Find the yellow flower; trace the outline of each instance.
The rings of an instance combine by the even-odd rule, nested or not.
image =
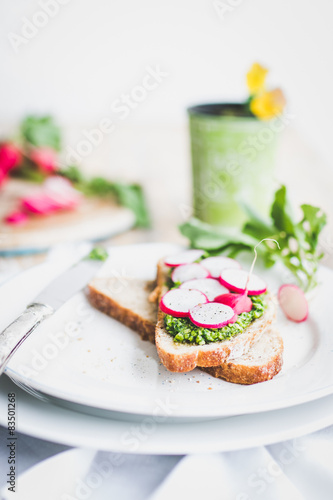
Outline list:
[[[251,96],[259,92],[264,90],[265,84],[266,75],[268,71],[267,69],[263,67],[258,63],[254,63],[249,71],[246,76],[247,78],[247,83]]]
[[[285,106],[286,102],[284,95],[281,89],[275,89],[271,91],[265,91],[253,98],[250,103],[250,109],[252,113],[260,119],[264,120],[268,120],[282,113]]]

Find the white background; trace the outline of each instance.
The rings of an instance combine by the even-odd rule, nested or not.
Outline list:
[[[253,61],[259,61],[271,69],[270,81],[284,89],[288,100],[288,108],[295,116],[293,123],[329,164],[331,159],[333,100],[333,82],[332,61],[333,35],[332,24],[333,4],[331,0],[228,0],[219,3],[227,6],[226,11],[219,16],[212,0],[60,0],[1,0],[0,13],[1,37],[1,102],[0,125],[13,124],[26,112],[50,112],[56,115],[62,124],[92,127],[102,118],[111,115],[110,104],[123,93],[128,92],[141,82],[146,72],[146,66],[158,66],[169,75],[128,117],[128,123],[185,123],[187,105],[207,101],[240,100],[246,98],[245,73]],[[27,42],[20,44],[16,51],[9,39],[12,34],[21,35],[25,22],[23,18],[44,24]],[[55,1],[58,5],[56,14],[45,22],[38,15],[42,3],[52,5]]]

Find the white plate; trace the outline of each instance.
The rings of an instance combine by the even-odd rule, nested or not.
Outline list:
[[[71,404],[83,405],[83,411],[114,411],[146,415],[165,414],[174,418],[209,418],[258,412],[288,407],[317,399],[333,392],[333,337],[331,333],[330,309],[326,299],[331,293],[333,285],[333,272],[322,267],[319,274],[321,284],[316,295],[312,300],[309,319],[301,324],[295,324],[285,319],[281,313],[278,318],[278,326],[285,342],[285,360],[282,372],[271,381],[251,386],[234,385],[212,377],[197,370],[183,374],[170,373],[160,364],[154,346],[141,340],[138,335],[118,322],[95,310],[89,305],[83,293],[77,294],[52,317],[43,324],[28,339],[11,360],[6,372],[15,381],[35,393],[40,393]],[[101,271],[101,276],[120,275],[120,286],[125,286],[121,281],[121,276],[134,276],[149,279],[154,279],[157,259],[175,250],[175,246],[163,244],[145,244],[111,248],[109,260]],[[8,303],[8,296],[13,295],[0,320],[0,328],[17,315],[24,305],[46,283],[45,272],[37,267],[34,272],[29,270],[29,280],[23,275],[0,289],[0,304]],[[264,276],[273,292],[279,284],[279,273],[271,271]]]
[[[93,416],[76,412],[37,400],[18,388],[6,377],[0,377],[0,424],[7,427],[7,417],[8,393],[15,392],[17,405],[17,431],[39,438],[71,446],[125,453],[176,455],[194,453],[209,453],[244,449],[293,439],[326,427],[333,424],[333,395],[308,403],[286,409],[201,422],[181,422],[170,424],[157,417],[137,417],[136,421],[131,422]]]

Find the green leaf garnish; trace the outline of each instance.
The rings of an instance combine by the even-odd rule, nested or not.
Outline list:
[[[265,220],[250,207],[245,204],[241,204],[248,218],[241,231],[231,231],[209,225],[193,218],[180,226],[181,233],[188,238],[192,247],[205,249],[212,256],[223,252],[231,257],[235,257],[241,252],[252,252],[255,245],[264,238],[277,239],[281,250],[277,249],[275,245],[265,242],[258,248],[258,254],[267,267],[271,267],[279,261],[292,273],[303,290],[307,291],[317,286],[316,275],[319,262],[324,255],[317,250],[319,235],[326,223],[326,216],[320,208],[306,204],[301,206],[303,217],[301,221],[296,222],[293,213],[287,194],[286,186],[282,186],[276,191],[271,210],[271,220]]]
[[[59,152],[61,148],[61,133],[60,129],[51,116],[28,116],[21,122],[21,133],[23,141],[35,147],[49,147]]]
[[[125,184],[117,182],[112,182],[102,177],[97,177],[87,180],[76,166],[71,166],[66,169],[58,172],[59,174],[67,178],[73,182],[75,188],[79,190],[87,196],[94,196],[102,198],[112,198],[119,204],[132,210],[136,217],[136,225],[140,227],[150,227],[150,219],[143,191],[141,186],[137,184]]]
[[[92,249],[87,258],[92,260],[105,261],[106,261],[108,257],[108,253],[106,249],[102,247],[96,247]]]

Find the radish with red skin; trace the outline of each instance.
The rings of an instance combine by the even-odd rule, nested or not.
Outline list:
[[[243,293],[247,292],[248,295],[259,295],[266,292],[267,287],[264,281],[259,277],[253,274],[249,274],[247,271],[240,269],[226,269],[222,271],[220,278],[220,283],[231,291],[239,293]]]
[[[13,225],[22,225],[26,224],[28,220],[28,216],[25,212],[21,211],[15,211],[6,216],[5,221],[7,223]]]
[[[27,211],[37,214],[42,215],[47,215],[56,211],[61,207],[56,203],[45,194],[39,194],[33,196],[22,199],[22,208]]]
[[[69,180],[59,176],[52,176],[45,181],[43,185],[43,189],[47,196],[51,199],[56,203],[62,208],[72,208],[76,206],[80,201],[82,197],[81,193],[77,191]]]
[[[11,170],[20,164],[22,160],[22,155],[20,150],[15,144],[11,143],[5,143],[0,145],[0,170],[7,174]]]
[[[64,209],[75,209],[81,200],[81,195],[72,185],[68,180],[61,177],[56,177],[54,176],[47,179],[39,190],[31,196],[24,197],[21,201],[24,210],[41,215],[46,215]]]
[[[204,293],[207,297],[209,301],[214,301],[217,296],[227,293],[229,291],[225,287],[220,284],[216,279],[212,278],[206,278],[202,279],[194,279],[186,281],[180,285],[180,289],[191,289],[198,290]]]
[[[204,254],[205,253],[203,250],[195,249],[190,249],[184,251],[168,257],[164,259],[164,264],[169,267],[175,267],[186,264],[190,264],[196,261],[201,258]]]
[[[45,173],[50,174],[54,173],[57,169],[57,155],[55,150],[49,147],[40,147],[32,150],[30,154],[30,159],[38,166],[41,171]]]
[[[235,293],[225,293],[215,298],[215,302],[221,303],[226,305],[232,308],[237,315],[241,314],[245,312],[250,312],[253,306],[251,299],[247,295],[246,293],[241,294]]]
[[[208,302],[207,297],[201,292],[197,290],[182,290],[179,288],[168,291],[162,298],[160,302],[160,308],[164,313],[169,314],[175,317],[188,317],[190,309],[191,309],[197,305]]]
[[[235,313],[231,307],[214,302],[212,303],[200,304],[191,309],[189,313],[189,317],[192,323],[197,326],[206,328],[213,329],[221,328],[236,321],[238,316]]]
[[[178,282],[182,283],[189,280],[203,278],[209,278],[210,276],[209,272],[202,266],[198,263],[191,263],[193,264],[188,264],[177,266],[173,271],[171,275],[172,280],[174,283]]]
[[[204,259],[200,262],[210,273],[213,278],[219,278],[221,273],[224,269],[234,268],[238,269],[242,267],[237,261],[231,258],[223,256],[215,256],[213,257],[209,257]]]
[[[284,313],[286,317],[292,321],[297,322],[301,322],[305,321],[308,317],[308,304],[304,293],[297,285],[291,284],[286,284],[281,286],[278,292],[278,298],[280,306]]]

